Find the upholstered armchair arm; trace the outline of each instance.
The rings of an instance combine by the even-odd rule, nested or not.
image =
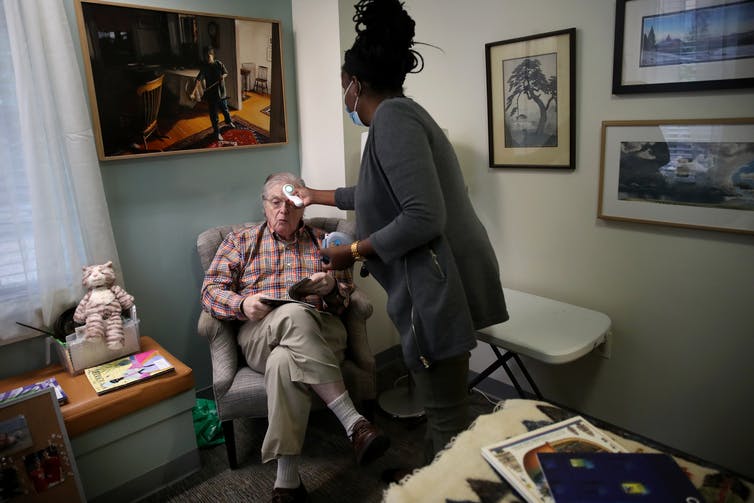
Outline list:
[[[356,365],[362,369],[374,374],[376,367],[375,360],[370,348],[367,336],[366,327],[366,320],[373,314],[373,306],[367,297],[360,289],[356,288],[352,293],[349,306],[342,318],[348,334],[348,349],[349,355]]]
[[[216,320],[208,313],[202,310],[198,323],[198,332],[200,336],[206,337],[209,343],[213,376],[213,386],[216,399],[225,395],[232,383],[238,368],[238,354],[235,322]]]

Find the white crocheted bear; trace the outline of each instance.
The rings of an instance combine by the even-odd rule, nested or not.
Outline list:
[[[74,322],[85,324],[85,341],[99,341],[104,338],[109,349],[116,350],[123,348],[125,339],[121,315],[122,311],[130,309],[133,305],[134,298],[119,286],[114,284],[115,276],[111,260],[104,264],[83,267],[82,283],[88,290],[74,312]]]

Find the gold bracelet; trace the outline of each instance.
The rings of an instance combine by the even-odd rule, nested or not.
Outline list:
[[[352,257],[354,261],[354,262],[359,261],[363,261],[366,259],[359,253],[358,248],[359,240],[355,240],[351,245],[350,248]]]

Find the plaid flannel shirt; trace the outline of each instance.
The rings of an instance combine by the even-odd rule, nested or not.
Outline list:
[[[240,307],[243,301],[248,295],[261,294],[276,298],[288,298],[288,288],[300,280],[324,269],[318,253],[324,231],[303,226],[296,231],[294,242],[287,243],[277,237],[265,222],[227,234],[206,273],[202,288],[202,307],[216,319],[231,320],[247,320]],[[341,314],[348,304],[353,286],[350,270],[328,272],[336,279],[335,295],[326,295],[324,300],[315,294],[304,299],[320,310]]]

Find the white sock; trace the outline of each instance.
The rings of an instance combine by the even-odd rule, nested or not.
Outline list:
[[[296,455],[281,455],[277,460],[277,472],[274,487],[279,488],[293,489],[298,487],[301,482],[299,474],[299,468],[300,456]]]
[[[334,413],[344,427],[349,438],[351,437],[354,425],[360,420],[364,418],[355,408],[347,390],[345,392],[328,404],[327,405],[330,410]]]

